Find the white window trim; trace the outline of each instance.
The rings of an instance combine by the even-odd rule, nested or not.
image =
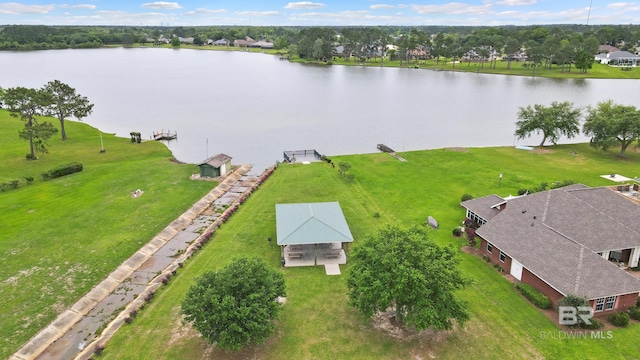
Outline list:
[[[499,261],[503,263],[505,262],[506,258],[506,254],[504,252],[500,251],[499,256]]]
[[[491,243],[487,242],[487,252],[492,253],[493,247],[493,245]]]

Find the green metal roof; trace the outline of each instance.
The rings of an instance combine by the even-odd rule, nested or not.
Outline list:
[[[353,238],[341,208],[338,202],[325,202],[319,203],[276,204],[277,245],[310,244],[337,242],[353,242]]]

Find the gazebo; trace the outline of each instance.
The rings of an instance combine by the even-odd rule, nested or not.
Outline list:
[[[284,266],[308,266],[332,264],[346,264],[346,255],[343,248],[343,243],[353,242],[353,238],[341,208],[338,202],[322,202],[320,203],[310,203],[276,204],[276,216],[277,244],[281,246],[281,254],[284,261]]]

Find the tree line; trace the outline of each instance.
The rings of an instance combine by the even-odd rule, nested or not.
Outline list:
[[[620,156],[624,156],[626,150],[633,142],[640,141],[640,110],[633,106],[617,104],[610,100],[600,102],[595,106],[587,106],[582,127],[583,134],[590,137],[590,146],[605,151],[614,146],[620,146]],[[552,102],[551,106],[546,106],[538,104],[519,108],[515,134],[520,139],[526,138],[535,133],[544,136],[539,146],[543,146],[547,140],[555,144],[561,135],[572,138],[580,133],[580,124],[583,118],[582,109],[569,102]]]
[[[77,48],[94,48],[110,45],[126,45],[153,43],[161,36],[168,39],[174,37],[194,37],[194,45],[203,45],[208,40],[234,40],[249,37],[273,42],[276,49],[285,50],[304,59],[331,60],[335,46],[342,45],[345,49],[344,54],[352,55],[359,61],[383,61],[386,44],[398,47],[387,54],[394,59],[402,61],[416,61],[429,58],[439,61],[440,57],[458,59],[469,53],[479,59],[484,67],[484,61],[492,58],[492,52],[506,53],[509,60],[522,49],[526,49],[531,66],[550,66],[554,63],[564,66],[576,62],[586,55],[590,57],[598,51],[597,45],[605,44],[621,47],[625,50],[634,50],[640,39],[640,25],[563,25],[482,27],[440,26],[314,27],[252,26],[147,27],[125,26],[65,26],[10,25],[0,28],[0,49],[11,50]]]

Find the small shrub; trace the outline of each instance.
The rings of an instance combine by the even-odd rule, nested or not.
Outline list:
[[[380,214],[379,212],[375,212],[373,215],[374,218],[380,218]]]
[[[640,307],[635,306],[628,308],[628,312],[631,319],[636,320],[640,320]]]
[[[459,237],[461,236],[463,232],[462,231],[459,227],[455,227],[452,231],[452,235],[455,237]]]
[[[616,312],[618,313],[613,313],[608,317],[609,322],[615,326],[620,327],[624,327],[628,326],[629,322],[629,314],[625,312]]]
[[[486,255],[483,255],[482,259],[483,257],[483,261],[484,259],[486,262],[490,262],[490,258]]]
[[[530,191],[527,189],[521,188],[523,189],[519,189],[518,191],[518,195],[521,196],[526,194]]]
[[[474,198],[472,195],[466,193],[461,196],[461,200],[462,202],[470,200]]]
[[[94,354],[99,355],[101,355],[105,348],[105,347],[106,346],[98,344],[100,345],[96,345],[96,347],[94,349]]]
[[[24,178],[27,184],[29,184],[33,183],[34,179],[35,178],[31,176],[27,176]]]
[[[533,286],[523,283],[517,283],[516,287],[526,298],[539,308],[544,309],[549,309],[551,306],[551,302],[549,298],[537,290]]]
[[[30,154],[26,154],[26,159],[29,160],[37,160],[38,158],[38,157],[29,153]]]
[[[10,180],[10,185],[13,189],[17,188],[19,184],[19,180],[12,180],[11,182]]]
[[[584,329],[595,330],[600,329],[604,327],[604,324],[600,320],[595,318],[591,318],[590,320],[591,324],[588,325],[585,323],[584,322],[580,323],[580,327]]]
[[[571,180],[564,180],[562,181],[557,181],[553,183],[552,182],[551,189],[554,189],[563,187],[575,184],[575,182]]]

